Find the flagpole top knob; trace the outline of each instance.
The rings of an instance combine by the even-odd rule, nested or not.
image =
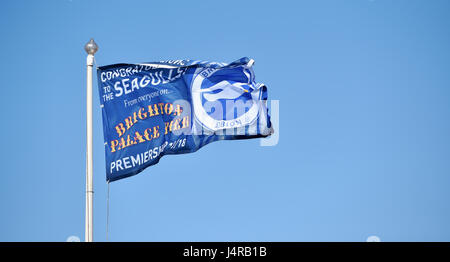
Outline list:
[[[85,51],[90,55],[94,55],[98,50],[98,46],[93,39],[92,37],[89,42],[84,46]]]

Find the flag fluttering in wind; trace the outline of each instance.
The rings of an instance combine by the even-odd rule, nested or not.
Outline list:
[[[100,102],[102,108],[106,163],[106,173],[107,181],[113,181],[137,174],[147,167],[156,164],[163,155],[195,152],[204,145],[214,141],[266,137],[273,133],[267,107],[267,89],[265,85],[255,82],[252,59],[243,58],[229,64],[189,60],[175,60],[136,64],[117,64],[99,67],[97,71]]]

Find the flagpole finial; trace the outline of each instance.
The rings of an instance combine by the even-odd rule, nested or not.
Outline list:
[[[94,55],[98,50],[98,46],[95,42],[93,38],[91,38],[89,42],[84,46],[85,51],[90,55]]]

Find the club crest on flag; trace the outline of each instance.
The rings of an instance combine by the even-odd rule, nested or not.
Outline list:
[[[259,91],[252,87],[253,71],[245,65],[229,68],[213,69],[215,68],[198,69],[192,81],[192,96],[193,108],[196,118],[207,130],[214,131],[229,128],[237,128],[245,126],[249,124],[257,119],[259,110],[258,99]]]

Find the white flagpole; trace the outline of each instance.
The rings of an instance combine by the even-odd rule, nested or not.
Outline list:
[[[85,46],[84,49],[88,53],[87,60],[87,82],[86,105],[86,129],[87,133],[86,138],[87,139],[86,144],[86,203],[85,226],[85,242],[93,242],[93,142],[92,119],[92,75],[94,60],[94,54],[99,49],[97,45],[92,38]]]

